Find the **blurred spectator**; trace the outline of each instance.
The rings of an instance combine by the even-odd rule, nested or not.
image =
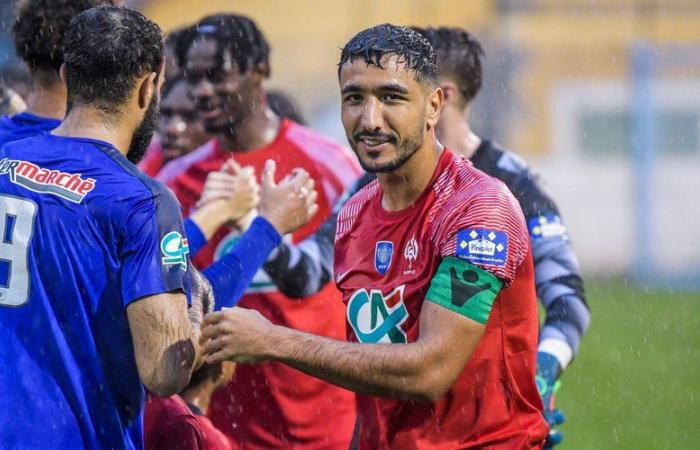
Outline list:
[[[158,125],[158,138],[153,139],[144,158],[138,165],[141,170],[148,175],[154,177],[165,164],[174,159],[184,155],[206,143],[212,137],[204,129],[202,122],[198,118],[194,102],[189,92],[190,88],[187,82],[182,78],[178,78],[168,85],[169,90],[164,93],[160,108],[160,119]]]
[[[32,86],[31,75],[27,68],[20,64],[10,64],[3,66],[0,70],[0,85],[8,87],[22,98],[26,104],[28,101]]]
[[[23,112],[26,108],[26,104],[22,98],[13,90],[7,87],[0,85],[0,116],[5,115],[11,116],[12,115]]]

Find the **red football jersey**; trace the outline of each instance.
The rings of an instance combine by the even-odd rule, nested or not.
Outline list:
[[[356,418],[354,398],[352,393],[304,374],[280,363],[273,362],[256,365],[238,365],[235,378],[227,388],[219,389],[213,396],[208,414],[216,426],[237,444],[244,444],[244,448],[348,448]],[[341,146],[292,121],[284,120],[276,139],[266,147],[248,152],[223,152],[216,140],[164,167],[158,177],[172,188],[186,212],[193,208],[202,191],[207,173],[220,169],[226,159],[233,158],[242,166],[253,166],[259,176],[267,159],[274,159],[277,164],[276,178],[280,180],[298,166],[307,170],[317,185],[319,210],[309,223],[287,238],[296,243],[313,234],[329,215],[340,195],[361,173],[353,154]],[[301,299],[290,299],[280,292],[262,269],[255,277],[240,306],[256,309],[274,323],[332,338],[345,339],[344,308],[338,290],[330,283],[317,294]],[[236,229],[225,228],[218,231],[210,242],[193,260],[200,269],[207,266],[236,243],[239,233]]]
[[[233,445],[225,435],[213,425],[213,423],[205,416],[196,414],[195,416],[198,423],[206,445],[206,450],[234,450]]]
[[[518,204],[504,184],[476,169],[467,161],[444,150],[428,188],[409,208],[394,212],[384,210],[381,205],[382,191],[376,179],[353,196],[339,213],[335,249],[335,273],[347,310],[349,341],[411,343],[418,338],[420,312],[431,282],[441,260],[449,256],[459,257],[494,274],[505,283],[494,302],[482,339],[451,389],[435,403],[427,403],[358,396],[358,413],[361,426],[360,447],[366,449],[390,448],[401,449],[446,449],[469,448],[509,449],[540,448],[548,430],[541,413],[542,405],[534,380],[538,326],[533,266],[526,227]]]
[[[207,450],[204,438],[201,432],[199,423],[182,398],[177,395],[163,399],[148,392],[144,413],[144,440],[145,450]]]

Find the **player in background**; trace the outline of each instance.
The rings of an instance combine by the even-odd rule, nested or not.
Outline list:
[[[21,96],[12,89],[6,86],[0,84],[0,116],[6,115],[11,116],[25,111],[27,106]]]
[[[226,436],[218,429],[214,425],[206,415],[213,393],[218,389],[227,386],[233,379],[235,372],[236,365],[228,361],[211,365],[205,364],[193,374],[191,382],[181,395],[199,423],[208,450],[230,450],[234,448]]]
[[[377,173],[377,178],[348,201],[339,214],[335,253],[335,278],[346,302],[350,342],[343,342],[274,325],[256,311],[237,307],[205,317],[201,341],[211,363],[226,360],[250,363],[279,361],[357,392],[361,448],[481,448],[504,449],[541,448],[548,432],[535,382],[537,316],[533,266],[525,222],[516,200],[503,183],[483,173],[439,144],[435,132],[442,105],[434,50],[423,36],[407,28],[383,24],[357,34],[343,47],[339,67],[343,124],[352,147],[365,170]]]
[[[119,7],[105,6],[83,11],[72,20],[65,33],[64,64],[60,72],[65,81],[68,103],[66,120],[51,134],[46,132],[5,145],[0,151],[0,254],[0,332],[5,363],[0,366],[0,383],[8,388],[0,398],[0,441],[7,448],[142,448],[142,417],[144,386],[158,395],[170,395],[187,386],[192,370],[199,366],[198,326],[206,306],[193,289],[202,287],[201,277],[192,278],[191,306],[188,310],[191,270],[178,203],[164,186],[146,177],[133,165],[144,152],[155,127],[163,70],[161,31],[158,26],[135,11]],[[41,424],[42,433],[28,433],[27,424]]]
[[[148,394],[145,404],[144,413],[144,450],[210,450],[206,444],[203,430],[195,415],[190,410],[182,398],[178,395],[164,398]]]
[[[180,77],[170,82],[170,86],[164,87],[163,98],[161,102],[160,118],[157,130],[157,137],[153,139],[145,156],[138,166],[142,171],[151,177],[155,177],[162,167],[169,162],[198,148],[211,139],[210,135],[204,130],[202,122],[198,120],[197,111],[190,93],[189,85],[184,78]]]
[[[268,43],[255,23],[247,17],[223,14],[205,18],[196,25],[197,35],[187,52],[186,74],[206,129],[217,137],[202,148],[172,162],[162,169],[158,177],[171,187],[187,213],[195,209],[209,174],[218,172],[232,158],[241,166],[251,166],[259,174],[265,159],[270,158],[277,162],[279,174],[285,175],[300,167],[308,171],[319,190],[318,201],[319,211],[308,224],[286,239],[270,258],[287,258],[287,250],[313,233],[326,218],[340,195],[359,174],[359,168],[353,157],[338,144],[291,121],[280,119],[267,106],[263,83],[270,73]],[[237,366],[236,380],[214,394],[208,413],[213,423],[236,443],[243,442],[249,448],[348,448],[355,420],[354,398],[351,393],[277,363]],[[240,303],[257,310],[276,323],[342,340],[345,336],[343,305],[333,285],[327,285],[316,294],[302,301],[283,295],[274,274],[260,270]],[[240,227],[222,227],[193,260],[200,267],[205,267],[240,246]],[[226,300],[217,295],[217,302]]]
[[[456,153],[470,159],[475,167],[503,181],[519,201],[527,222],[535,267],[535,279],[538,297],[546,310],[546,318],[540,329],[537,362],[537,384],[544,403],[546,420],[553,429],[563,421],[563,415],[555,409],[553,396],[559,377],[575,356],[582,337],[590,324],[590,316],[584,293],[583,284],[577,259],[557,205],[542,188],[537,177],[520,157],[490,141],[477,136],[470,128],[469,115],[471,102],[481,88],[483,50],[476,38],[463,29],[442,27],[419,30],[430,42],[436,52],[440,76],[440,85],[446,96],[437,132],[440,142]],[[562,440],[560,430],[552,429],[547,444],[552,446]]]
[[[67,1],[37,0],[20,0],[17,5],[17,18],[12,28],[17,53],[27,66],[32,76],[32,87],[26,111],[10,116],[0,117],[0,147],[9,141],[31,136],[40,131],[48,131],[57,127],[65,115],[66,109],[66,87],[59,75],[59,70],[63,61],[63,36],[70,20],[82,11],[102,4],[115,4],[117,0],[73,0]]]

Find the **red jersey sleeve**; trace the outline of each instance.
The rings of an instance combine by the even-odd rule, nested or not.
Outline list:
[[[437,242],[442,257],[453,256],[467,261],[492,273],[508,285],[514,280],[516,271],[528,253],[529,241],[523,215],[518,202],[503,183],[485,175],[482,180],[462,191],[456,191],[447,203],[446,207],[449,213],[445,215],[437,232]]]

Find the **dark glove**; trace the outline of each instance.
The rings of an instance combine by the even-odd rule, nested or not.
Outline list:
[[[211,285],[207,279],[196,269],[191,264],[189,270],[191,282],[191,305],[188,310],[188,316],[192,325],[198,329],[205,315],[213,311],[215,304],[215,300]]]

